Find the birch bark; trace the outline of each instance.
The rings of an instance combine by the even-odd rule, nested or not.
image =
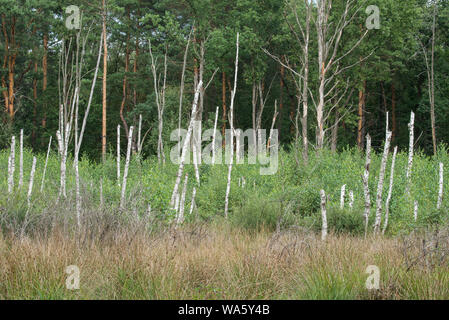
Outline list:
[[[389,213],[389,209],[392,193],[394,178],[394,173],[395,163],[398,147],[397,149],[397,145],[394,149],[391,167],[390,176],[390,181],[388,193],[385,205],[385,217],[384,226],[382,232],[382,234],[384,234],[388,225]]]
[[[363,182],[364,193],[365,203],[364,217],[365,221],[365,239],[366,237],[368,225],[368,220],[370,213],[371,204],[370,200],[369,181],[370,166],[371,160],[371,138],[369,134],[366,137],[366,154],[365,169],[364,174],[362,178]]]
[[[326,202],[326,198],[325,191],[321,189],[320,194],[321,204],[320,202],[322,217],[322,233],[321,238],[324,242],[326,240],[328,232],[327,231],[328,226],[327,225],[327,219]]]
[[[234,102],[237,85],[238,66],[239,50],[239,33],[237,33],[236,46],[235,72],[234,81],[234,86],[231,92],[230,113],[230,138],[231,136],[230,143],[231,146],[230,151],[230,161],[228,169],[227,183],[225,199],[225,207],[224,214],[227,219],[228,215],[229,197],[230,192],[231,182],[231,177],[233,162],[233,139],[234,133],[233,118],[233,114]]]
[[[382,200],[383,188],[385,173],[386,166],[388,157],[392,132],[388,131],[387,133],[382,160],[381,159],[381,164],[379,176],[377,192],[376,209],[376,214],[375,218],[374,231],[375,235],[379,230],[381,225],[382,211]]]

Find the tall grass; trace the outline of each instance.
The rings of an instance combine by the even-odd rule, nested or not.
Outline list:
[[[48,236],[16,239],[6,236],[0,236],[0,299],[449,299],[449,264],[442,251],[434,251],[426,257],[422,258],[421,238],[417,235],[407,239],[367,238],[331,235],[325,243],[312,234],[293,230],[273,234],[264,230],[253,234],[222,222],[220,227],[200,224],[155,233],[114,231],[102,238],[98,235],[85,242],[76,237],[69,237],[60,230],[55,230]],[[77,265],[80,269],[80,290],[68,290],[65,286],[66,277],[65,268],[69,265]],[[365,272],[368,265],[377,265],[380,270],[380,288],[376,290],[366,290],[365,282],[368,276]],[[438,246],[448,248],[448,241],[441,238]]]

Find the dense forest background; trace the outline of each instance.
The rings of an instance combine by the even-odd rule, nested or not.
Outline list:
[[[195,83],[202,79],[206,89],[201,91],[200,114],[204,128],[212,128],[218,106],[220,128],[228,128],[228,112],[233,80],[236,33],[240,34],[239,80],[235,103],[234,127],[244,129],[251,128],[260,120],[260,128],[270,129],[275,111],[279,112],[276,123],[282,145],[289,148],[304,129],[312,148],[317,147],[318,126],[317,109],[321,74],[319,61],[320,29],[316,3],[300,0],[172,0],[112,0],[102,1],[0,0],[0,102],[2,106],[0,132],[0,148],[8,147],[11,135],[23,128],[26,135],[26,143],[36,151],[46,151],[49,137],[58,131],[59,104],[61,100],[61,52],[73,50],[77,35],[86,43],[80,97],[80,114],[84,112],[94,74],[102,31],[106,30],[107,60],[101,62],[81,152],[99,160],[102,153],[102,111],[106,109],[106,152],[114,152],[118,123],[125,129],[121,133],[127,136],[130,125],[136,127],[142,114],[142,134],[147,133],[142,152],[146,157],[157,154],[159,119],[163,119],[162,134],[166,149],[170,144],[170,133],[181,124],[185,128],[190,115]],[[324,1],[332,6],[326,26],[330,32],[323,38],[336,48],[336,58],[329,71],[332,77],[327,86],[323,120],[324,146],[339,150],[351,146],[363,148],[365,134],[370,133],[375,148],[383,145],[387,111],[393,136],[393,144],[405,149],[409,140],[408,125],[411,110],[416,114],[415,127],[416,147],[432,155],[434,146],[449,141],[449,80],[449,1],[406,0],[374,0],[370,1],[353,1],[337,42],[332,36],[337,31],[345,10],[344,1]],[[66,6],[77,5],[82,13],[81,29],[69,30],[66,26]],[[365,23],[370,14],[365,10],[370,4],[380,8],[380,28],[367,29]],[[184,56],[187,51],[181,117],[179,121],[179,108]],[[308,93],[303,94],[305,57],[308,62]],[[161,91],[164,97],[164,110],[161,116],[158,111]],[[432,140],[432,108],[435,115],[435,144]],[[308,54],[304,52],[306,26],[309,31]],[[308,102],[308,116],[304,121],[304,97]],[[106,92],[101,84],[107,74]],[[164,59],[168,70],[164,81]]]

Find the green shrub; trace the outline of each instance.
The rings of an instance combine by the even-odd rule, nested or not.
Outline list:
[[[278,222],[282,215],[281,208],[279,202],[275,202],[257,197],[253,197],[241,207],[236,209],[230,216],[231,223],[242,228],[253,231],[259,231],[263,229],[274,231],[276,228]]]
[[[362,210],[353,209],[345,208],[343,209],[331,207],[332,208],[327,208],[327,217],[328,231],[338,234],[348,234],[359,235],[364,234],[364,220]],[[322,225],[322,215],[321,211],[317,211],[312,216],[304,218],[302,222],[305,226],[317,232],[321,231]]]

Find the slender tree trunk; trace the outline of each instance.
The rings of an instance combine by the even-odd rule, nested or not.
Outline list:
[[[226,122],[227,115],[226,96],[226,74],[224,70],[222,73],[222,111],[223,109],[222,119],[223,123],[222,128],[222,134],[223,138],[225,136]],[[224,139],[223,142],[224,144]]]
[[[397,129],[396,110],[396,90],[395,85],[393,80],[391,85],[392,99],[392,142],[394,142],[397,135]]]
[[[285,74],[285,68],[281,63],[280,70],[280,87],[279,106],[279,120],[277,123],[277,129],[279,133],[279,141],[281,138],[281,134],[280,136],[282,123],[283,109],[284,103],[283,99],[284,83],[283,78],[284,80]]]
[[[32,168],[31,168],[29,185],[28,190],[27,199],[28,209],[31,205],[31,197],[33,188],[34,178],[36,166],[36,161],[37,161],[36,157],[33,157]]]
[[[21,129],[20,132],[20,136],[19,153],[20,151],[19,158],[19,181],[18,185],[19,189],[22,187],[23,181],[23,129]]]
[[[411,181],[412,167],[413,163],[414,145],[414,124],[415,114],[411,111],[410,122],[408,125],[409,131],[409,148],[408,161],[406,175],[406,193],[409,194],[410,187]]]
[[[44,169],[42,177],[42,181],[40,189],[40,192],[42,192],[44,187],[46,171],[48,162],[49,155],[51,148],[52,136],[50,136],[48,147],[46,158],[45,162]]]
[[[130,160],[131,154],[132,142],[133,130],[133,126],[131,126],[129,132],[128,143],[127,148],[127,152],[124,170],[121,194],[120,204],[120,208],[124,209],[125,199],[126,189],[128,173]]]
[[[8,173],[8,193],[11,194],[13,190],[14,186],[14,182],[15,162],[15,136],[12,136],[11,141],[11,149],[9,158]]]
[[[322,231],[321,240],[324,241],[326,240],[328,232],[327,231],[327,220],[326,201],[326,197],[325,192],[324,190],[320,190],[320,197],[321,201],[320,203],[322,215]]]
[[[397,149],[397,145],[394,149],[394,150],[391,167],[390,176],[390,181],[388,193],[385,205],[385,217],[384,226],[382,232],[382,234],[384,234],[388,225],[389,213],[389,207],[391,199],[393,186],[394,178],[394,173],[395,163],[398,147]]]
[[[218,120],[219,106],[218,108],[217,106],[216,111],[216,112],[214,124],[214,129],[212,141],[212,162],[213,166],[215,164],[216,150],[217,150],[216,143],[217,122]]]
[[[366,97],[365,93],[366,89],[366,80],[364,80],[363,83],[363,89],[360,89],[359,92],[358,114],[359,119],[358,120],[358,128],[357,145],[359,149],[363,149],[364,145],[363,140],[363,133],[364,115],[365,97]]]
[[[432,138],[434,155],[436,155],[437,149],[436,133],[435,124],[435,91],[434,68],[434,64],[435,42],[435,35],[436,21],[435,23],[436,17],[436,4],[435,1],[433,5],[434,7],[433,15],[432,34],[432,38],[431,59],[430,82],[430,98],[431,116]]]
[[[364,218],[365,222],[365,237],[366,239],[368,225],[368,221],[370,213],[371,204],[370,199],[369,182],[369,178],[371,159],[371,138],[368,133],[366,137],[366,154],[365,169],[363,177],[363,183],[365,202]]]
[[[308,115],[309,85],[308,87],[309,79],[309,52],[310,30],[310,24],[312,12],[312,7],[311,3],[307,3],[307,7],[306,20],[305,35],[303,51],[304,67],[303,92],[302,90],[302,103],[303,107],[301,121],[302,130],[303,150],[303,159],[306,165],[308,164],[308,143]]]
[[[416,223],[418,216],[418,201],[415,200],[414,203],[414,220]]]
[[[123,79],[122,92],[122,101],[120,107],[120,118],[123,124],[123,125],[125,132],[126,137],[127,139],[129,135],[127,122],[124,117],[124,110],[126,102],[127,94],[127,74],[129,71],[129,40],[130,36],[128,32],[126,43],[125,60],[125,67]]]
[[[106,132],[107,126],[106,128],[107,110],[107,59],[108,55],[107,40],[106,17],[107,16],[105,0],[102,0],[103,18],[103,36],[104,34],[103,41],[104,52],[103,59],[103,79],[102,86],[103,84],[102,91],[102,158],[104,162],[106,155]]]
[[[31,139],[32,143],[32,146],[35,147],[36,145],[36,138],[37,118],[37,101],[38,97],[37,90],[37,80],[36,75],[38,70],[38,66],[37,62],[34,62],[34,70],[35,74],[33,77],[33,126]]]
[[[257,154],[257,132],[258,128],[257,123],[257,102],[258,98],[257,89],[257,85],[255,81],[253,81],[252,88],[252,115],[253,135],[253,142],[256,146],[255,148]],[[223,135],[224,137],[224,132]]]
[[[43,41],[44,51],[42,62],[43,73],[43,77],[42,90],[44,94],[47,88],[47,82],[48,64],[47,60],[48,48],[48,36],[46,32],[44,35]],[[47,116],[46,102],[44,100],[43,105],[42,126],[44,128],[46,128]]]
[[[178,114],[178,125],[179,135],[181,130],[182,122],[182,112],[183,96],[185,81],[185,73],[187,62],[188,51],[190,43],[190,39],[192,31],[191,31],[189,35],[184,54],[184,57],[182,71],[180,89],[179,107]]]
[[[179,210],[176,223],[179,225],[183,223],[184,221],[184,215],[185,203],[187,187],[188,179],[188,174],[185,175],[183,190],[182,191],[179,208]]]
[[[392,133],[388,130],[387,133],[384,149],[383,156],[381,162],[378,184],[377,192],[376,211],[375,221],[374,228],[374,234],[378,233],[381,225],[382,209],[382,202],[383,186],[387,161],[389,152],[391,137]]]
[[[443,192],[444,174],[444,167],[443,163],[439,163],[439,189],[438,194],[437,209],[440,209],[442,204],[443,196]]]
[[[121,174],[120,163],[121,165],[120,155],[121,157],[120,150],[120,144],[121,140],[120,131],[120,125],[118,125],[117,128],[117,166],[116,164],[117,170],[117,182],[119,187],[121,184],[120,180]]]
[[[224,212],[226,219],[228,216],[229,196],[230,192],[231,182],[231,177],[233,162],[233,156],[234,158],[233,149],[234,151],[233,145],[234,129],[233,122],[234,102],[237,85],[238,66],[239,52],[239,33],[237,33],[236,46],[235,70],[234,81],[234,86],[231,92],[230,113],[230,117],[229,121],[230,125],[230,162],[228,167],[227,184],[225,198],[225,208]]]
[[[192,193],[191,204],[190,208],[189,215],[192,215],[195,205],[196,189],[194,186]]]
[[[343,209],[344,208],[345,196],[346,184],[341,187],[340,204],[340,209]]]
[[[175,209],[176,201],[176,197],[178,196],[179,192],[178,192],[184,167],[186,157],[188,150],[188,146],[190,142],[191,138],[196,115],[199,96],[200,88],[203,85],[201,81],[196,88],[194,99],[192,107],[191,117],[189,125],[186,136],[185,136],[181,154],[181,158],[175,183],[170,202],[170,206]]]

